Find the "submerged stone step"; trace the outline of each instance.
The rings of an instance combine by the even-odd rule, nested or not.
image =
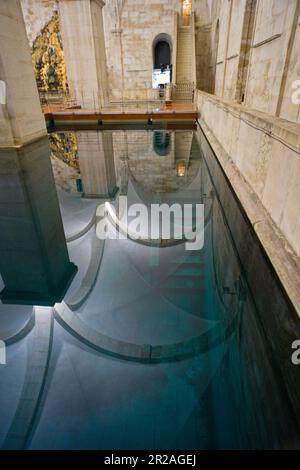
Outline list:
[[[173,274],[172,276],[180,277],[193,278],[202,276],[203,272],[202,268],[196,264],[191,264],[189,265],[183,265],[178,268]]]

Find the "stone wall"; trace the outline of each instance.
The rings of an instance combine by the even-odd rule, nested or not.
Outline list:
[[[196,66],[197,88],[233,101],[242,101],[245,106],[253,108],[300,123],[300,105],[294,106],[291,100],[293,82],[300,78],[300,24],[299,20],[300,4],[295,0],[194,0],[195,26]],[[170,38],[172,49],[173,78],[176,70],[177,21],[181,8],[181,0],[175,0],[106,0],[103,10],[104,27],[110,101],[117,102],[123,100],[148,100],[157,99],[157,90],[152,90],[152,74],[153,62],[152,49],[153,41],[157,35],[164,34]],[[58,0],[21,0],[30,46],[58,9]],[[253,23],[249,28],[249,21]]]
[[[197,88],[209,92],[213,91],[212,88],[212,80],[213,64],[211,63],[212,57],[212,46],[213,48],[211,33],[212,27],[211,23],[210,4],[210,0],[194,0],[193,6],[195,14],[195,38],[196,60],[196,74]]]
[[[53,154],[51,156],[51,162],[56,186],[63,190],[67,192],[78,193],[77,180],[80,179],[80,172],[73,167],[71,167],[66,163],[58,158]]]
[[[300,4],[297,0],[214,0],[211,12],[212,31],[211,36],[211,59],[215,64],[215,82],[214,91],[216,95],[231,100],[236,100],[238,94],[238,78],[244,66],[246,80],[243,101],[245,106],[259,110],[294,121],[300,122],[299,104],[295,107],[292,102],[293,82],[300,78],[300,60],[298,52],[300,45],[300,24],[299,20]],[[249,35],[249,52],[243,58],[249,18],[247,15],[252,7],[253,11],[253,29]],[[214,39],[219,25],[219,38],[216,58],[214,58]]]
[[[120,1],[114,0],[106,0],[106,4],[103,9],[108,72],[110,86],[111,100],[120,101],[122,97],[126,100],[141,100],[157,98],[157,90],[152,90],[153,53],[152,48],[153,42],[157,35],[164,34],[169,36],[171,43],[173,65],[176,65],[177,12],[179,7],[179,0],[155,0],[151,1],[131,0]],[[173,67],[173,76],[175,71]]]
[[[193,131],[158,131],[139,130],[135,131],[117,131],[113,132],[113,137],[114,155],[119,179],[121,179],[122,166],[121,162],[125,160],[128,165],[129,173],[132,178],[140,187],[145,189],[147,194],[150,190],[156,193],[165,193],[169,191],[174,192],[186,187],[194,180],[199,168],[200,161],[198,153],[195,154],[192,150]],[[170,144],[165,152],[158,152],[155,144],[156,138],[163,138],[166,133],[170,139]],[[184,176],[178,176],[178,169],[180,164],[184,164],[185,172]]]
[[[197,100],[201,118],[211,131],[212,135],[216,138],[231,160],[237,167],[247,182],[254,191],[287,241],[298,256],[300,255],[300,188],[299,184],[300,176],[300,125],[296,123],[289,123],[285,121],[261,112],[247,109],[241,105],[198,91]]]
[[[172,49],[173,76],[175,82],[176,72],[177,25],[177,19],[181,9],[181,0],[149,0],[145,3],[138,0],[106,0],[103,11],[105,34],[105,42],[111,101],[130,100],[148,100],[157,99],[157,90],[152,90],[152,72],[153,64],[152,47],[153,41],[158,34],[165,34],[170,38]],[[197,88],[211,92],[212,67],[211,60],[211,0],[194,0],[193,7],[195,13]],[[31,48],[43,30],[59,9],[59,0],[21,0],[28,38]]]
[[[46,131],[45,122],[41,112],[40,105],[32,68],[29,45],[27,41],[24,20],[23,22],[22,12],[18,2],[16,0],[7,2],[0,2],[0,19],[1,23],[0,34],[0,76],[5,84],[5,97],[4,104],[0,104],[0,146],[9,146],[13,144],[21,145],[45,135]]]
[[[42,30],[51,19],[54,14],[58,9],[58,0],[21,0],[21,4],[26,27],[27,36],[29,41],[30,47],[32,47],[34,41],[41,32]]]
[[[286,64],[288,45],[290,38],[297,0],[280,1],[276,0],[265,0],[258,2],[256,18],[256,24],[251,52],[249,68],[248,85],[246,93],[246,105],[272,114],[276,114],[278,99],[281,92],[282,78]],[[297,15],[299,18],[299,9]]]

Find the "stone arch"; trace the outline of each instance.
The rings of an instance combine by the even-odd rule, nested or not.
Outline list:
[[[153,69],[154,67],[155,69],[155,54],[158,48],[161,44],[166,44],[169,50],[169,65],[173,64],[172,63],[172,48],[173,50],[172,44],[172,40],[169,34],[165,33],[159,33],[154,39],[152,45]]]
[[[162,65],[166,64],[170,65],[171,61],[170,52],[170,47],[167,41],[158,41],[154,49],[154,67],[155,69],[159,69]]]
[[[164,85],[172,81],[172,55],[173,49],[172,40],[170,36],[166,33],[159,33],[154,39],[152,43],[152,56],[153,84],[153,88],[156,88],[160,86],[159,82],[163,83]],[[168,70],[167,74],[168,78],[162,76],[164,70]]]

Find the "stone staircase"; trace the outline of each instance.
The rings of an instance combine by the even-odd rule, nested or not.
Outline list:
[[[195,36],[194,15],[192,14],[189,26],[183,26],[178,22],[177,39],[177,50],[176,73],[176,86],[173,100],[191,101],[193,96],[193,92],[196,81],[196,67],[195,44]]]
[[[187,312],[196,316],[205,316],[203,309],[204,307],[204,294],[205,290],[204,275],[204,250],[198,251],[191,251],[181,257],[181,259],[174,259],[174,265],[177,264],[176,268],[172,274],[168,276],[164,283],[160,287],[161,293],[168,301]]]

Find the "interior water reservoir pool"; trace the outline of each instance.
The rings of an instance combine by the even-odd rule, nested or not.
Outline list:
[[[291,360],[293,341],[299,337],[299,319],[202,131],[155,129],[149,127],[138,130],[82,131],[50,135],[54,154],[52,161],[70,258],[78,266],[78,271],[62,302],[56,303],[53,309],[37,309],[35,323],[7,348],[7,365],[0,369],[0,446],[13,448],[16,425],[20,428],[22,446],[29,449],[271,449],[300,446],[300,387],[299,372]],[[97,238],[95,208],[109,198],[100,198],[104,186],[108,191],[112,208],[118,210],[120,197],[126,197],[128,205],[143,204],[150,209],[152,204],[204,204],[204,244],[202,249],[187,250],[185,244],[171,239],[157,242],[131,239]],[[26,403],[27,384],[38,389],[35,402]],[[36,368],[36,352],[40,361],[44,361],[43,375]],[[9,307],[0,303],[1,313]]]

